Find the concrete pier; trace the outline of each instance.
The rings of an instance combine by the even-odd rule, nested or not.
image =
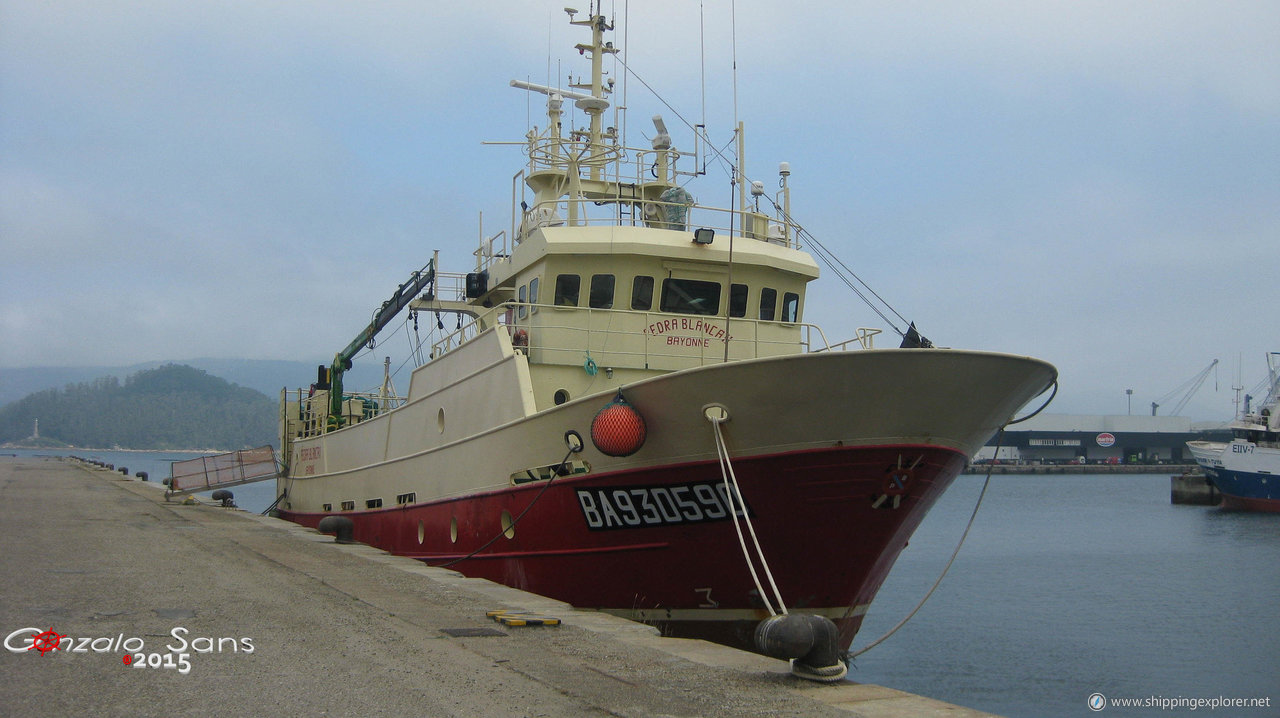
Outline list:
[[[588,611],[359,545],[337,545],[331,538],[286,522],[213,506],[164,503],[161,487],[112,472],[60,460],[0,458],[0,522],[5,534],[0,560],[0,632],[7,637],[1,661],[0,712],[10,715],[247,716],[277,715],[434,716],[981,716],[985,714],[879,686],[809,683],[790,676],[785,663],[702,641],[660,638],[651,627]],[[529,611],[562,619],[558,627],[500,627],[484,614],[495,609]],[[63,635],[62,650],[24,650],[35,632]]]
[[[1185,472],[1171,477],[1171,504],[1183,504],[1215,506],[1221,503],[1222,495],[1211,482],[1209,482],[1205,475],[1197,470]]]

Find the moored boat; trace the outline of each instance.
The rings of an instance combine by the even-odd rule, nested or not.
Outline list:
[[[482,241],[473,272],[441,273],[435,259],[410,277],[309,389],[284,392],[281,409],[283,472],[279,481],[279,515],[310,527],[335,514],[351,520],[355,540],[585,607],[656,624],[668,633],[754,648],[750,633],[763,618],[789,609],[831,618],[846,649],[879,586],[916,526],[974,453],[1027,403],[1057,381],[1052,365],[1030,357],[933,347],[907,327],[901,348],[876,348],[876,329],[835,344],[804,318],[807,285],[820,274],[790,214],[789,167],[782,165],[776,201],[734,170],[739,199],[729,210],[702,205],[685,186],[701,172],[685,169],[662,120],[650,148],[627,148],[603,121],[611,92],[601,62],[618,50],[604,40],[607,18],[594,11],[570,23],[591,30],[591,41],[577,46],[592,62],[591,80],[569,90],[512,82],[547,97],[547,128],[529,132],[509,229]],[[459,315],[459,327],[431,346],[428,360],[413,372],[407,394],[347,392],[341,380],[352,359],[397,312],[406,309]],[[587,115],[589,127],[565,132],[563,104],[568,99]]]
[[[1241,415],[1227,425],[1233,437],[1230,442],[1191,441],[1187,445],[1208,478],[1223,495],[1222,506],[1228,509],[1267,512],[1280,512],[1280,418],[1277,406],[1280,395],[1280,353],[1269,353],[1268,357],[1268,392],[1255,407],[1247,396]]]

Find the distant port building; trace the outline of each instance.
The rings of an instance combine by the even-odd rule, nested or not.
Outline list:
[[[1045,464],[1073,464],[1193,463],[1185,442],[1198,439],[1230,441],[1224,422],[1194,422],[1186,417],[1166,416],[1043,414],[1006,429],[997,455],[997,437],[993,436],[975,458],[976,463],[987,463],[994,459],[1002,463]]]

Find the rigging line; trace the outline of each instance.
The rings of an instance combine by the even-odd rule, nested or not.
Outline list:
[[[830,261],[838,265],[869,292],[886,308],[906,324],[910,322],[854,272],[833,252],[823,245],[805,228],[797,224],[798,233],[806,237],[811,244],[818,247],[830,256]]]
[[[733,113],[735,134],[740,127],[738,113],[738,81],[737,64],[736,41],[736,0],[731,3],[731,63]]]
[[[900,335],[905,335],[903,330],[898,328],[896,324],[849,279],[836,265],[839,261],[823,246],[815,241],[811,245],[819,250],[814,252],[842,282],[886,323]],[[867,290],[875,294],[862,280],[854,275]],[[882,305],[897,314],[884,300],[880,299]]]
[[[865,295],[857,290],[847,278],[842,275],[839,268],[843,269],[904,323],[909,323],[907,319],[824,246],[806,229],[797,223],[770,197],[766,195],[766,199],[784,220],[797,228],[797,236],[805,235],[811,243],[830,255],[830,258],[824,258],[830,268],[869,306],[900,335],[905,335],[906,330],[898,328],[896,324],[885,316]],[[627,75],[633,76],[687,127],[696,135],[701,135],[717,158],[735,168],[737,162],[730,162],[725,153],[729,143],[723,148],[717,149],[711,142],[705,126],[700,129],[691,123],[652,86],[623,60],[619,58],[618,61],[626,71]],[[734,68],[734,85],[735,139],[737,114],[736,59],[735,53]],[[750,181],[744,174],[742,181]],[[738,174],[734,168],[733,175]]]
[[[701,125],[705,131],[706,125],[706,72],[705,67],[706,63],[705,40],[705,20],[704,5],[701,1],[699,4],[700,28],[700,63],[701,85]]]
[[[748,528],[756,554],[767,578],[781,613],[785,615],[788,611],[773,576],[760,544],[744,500],[742,499],[741,492],[721,430],[720,425],[725,419],[707,418],[713,424],[718,456],[721,460],[721,469],[730,503],[731,515],[750,571],[759,593],[771,615],[778,615],[773,610],[761,585],[745,543],[737,517],[738,505],[742,510],[743,518]]]
[[[908,622],[924,605],[940,584],[954,562],[972,527],[990,482],[993,464],[988,465],[986,477],[972,513],[961,537],[944,568],[932,586],[913,610],[897,624],[879,638],[855,652],[849,653],[848,658],[852,659],[867,652],[887,639]],[[997,456],[1002,443],[1004,429],[1002,425],[997,441],[996,448]]]
[[[559,475],[557,471],[553,471],[550,477],[531,501],[519,514],[512,519],[511,525],[507,528],[503,529],[482,545],[466,555],[434,567],[447,568],[474,557],[480,552],[487,548],[509,531],[513,531],[518,523],[539,500]],[[569,450],[556,468],[558,469],[565,466],[571,456],[581,450],[581,444],[576,450],[571,444]],[[570,434],[577,435],[576,431],[570,430],[566,435],[566,442]],[[581,443],[581,437],[577,436],[578,440]]]
[[[798,238],[803,237],[807,239],[809,243],[820,250],[820,257],[827,261],[829,266],[848,286],[850,281],[841,274],[841,269],[854,279],[861,285],[885,307],[905,323],[909,323],[907,319],[902,315],[852,270],[833,252],[824,245],[809,231],[801,225],[772,198],[766,195],[765,199],[770,203],[779,217],[796,228]],[[872,303],[860,292],[850,285],[858,295],[865,302],[874,309]],[[889,320],[877,311],[879,315],[897,331],[902,332]],[[827,257],[822,257],[821,253],[825,253]]]

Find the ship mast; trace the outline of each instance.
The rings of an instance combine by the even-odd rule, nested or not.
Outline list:
[[[590,54],[592,75],[590,83],[570,83],[570,87],[590,90],[590,95],[576,100],[575,106],[587,113],[590,119],[589,130],[589,156],[592,161],[600,156],[603,147],[602,114],[610,106],[605,94],[603,78],[603,59],[606,54],[612,54],[618,52],[611,43],[605,44],[603,40],[603,32],[612,30],[613,26],[607,23],[603,15],[591,11],[587,20],[573,20],[575,12],[570,12],[570,25],[589,26],[592,30],[592,43],[588,45],[580,43],[574,47],[581,53]],[[589,161],[591,180],[599,180],[601,172],[600,162]]]

